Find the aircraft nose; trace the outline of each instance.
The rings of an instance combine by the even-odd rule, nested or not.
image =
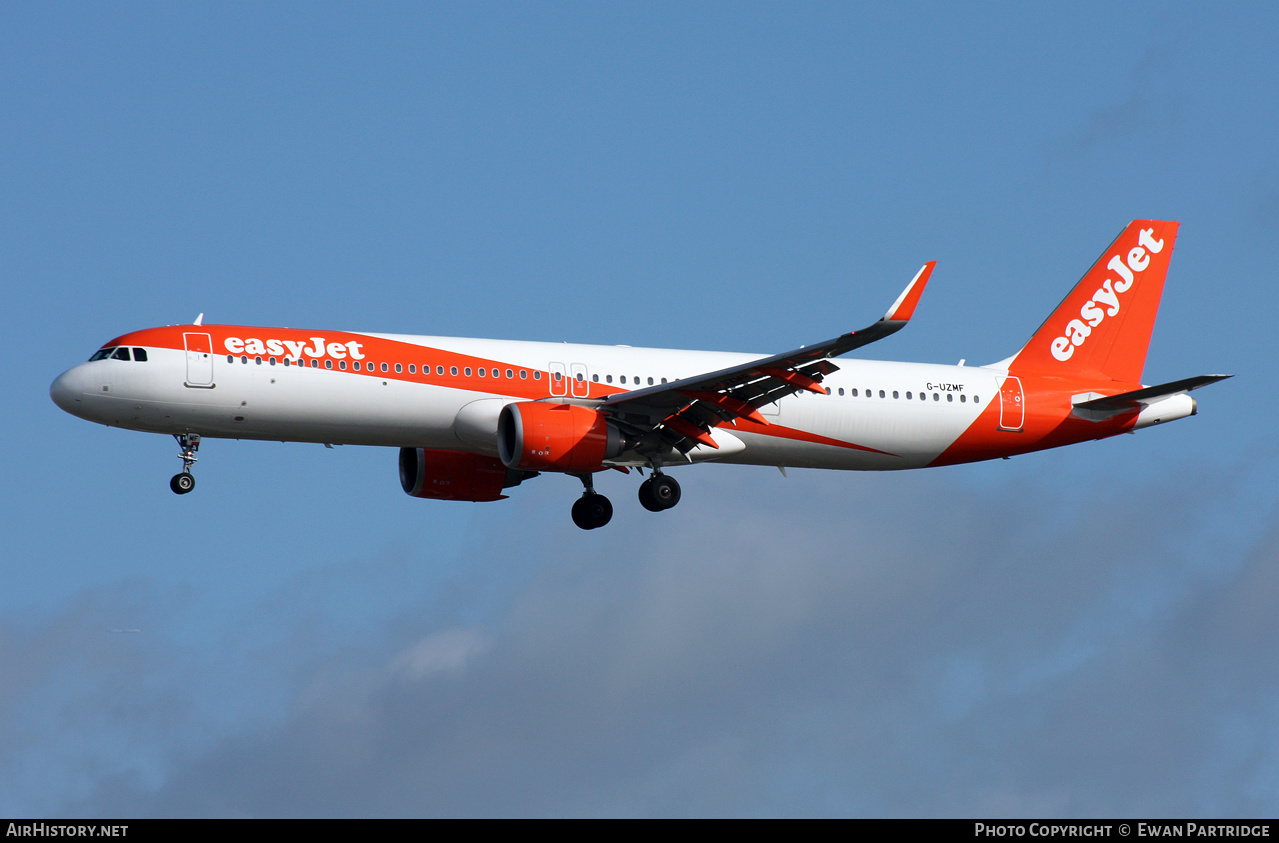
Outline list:
[[[74,415],[79,415],[79,409],[84,389],[84,374],[80,365],[64,372],[55,379],[50,388],[50,395],[55,404],[65,411]]]

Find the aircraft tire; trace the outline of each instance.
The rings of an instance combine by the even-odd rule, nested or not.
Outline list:
[[[655,502],[659,505],[661,511],[672,508],[679,503],[682,494],[680,486],[677,481],[665,474],[661,474],[650,478],[648,482],[653,484],[649,490]]]
[[[188,472],[183,472],[174,475],[170,482],[170,487],[173,492],[180,495],[186,494],[193,490],[195,483],[195,479],[193,475]]]
[[[665,507],[655,496],[653,490],[653,478],[649,478],[641,483],[639,490],[639,500],[642,506],[647,510],[653,512],[662,511]]]
[[[606,525],[611,520],[613,513],[613,507],[608,498],[599,494],[585,494],[574,503],[571,512],[573,521],[580,528],[584,530],[592,530]]]

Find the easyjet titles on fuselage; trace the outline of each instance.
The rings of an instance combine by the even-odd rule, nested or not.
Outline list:
[[[313,347],[308,346],[308,341],[299,341],[272,339],[263,340],[258,338],[241,339],[236,337],[227,337],[223,344],[228,352],[234,355],[262,355],[267,354],[299,360],[303,354],[312,358],[332,357],[339,360],[349,358],[356,360],[366,359],[360,350],[363,344],[357,341],[339,342],[327,342],[324,336],[309,337],[309,342]]]

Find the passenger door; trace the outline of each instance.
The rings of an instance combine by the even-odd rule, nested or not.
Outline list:
[[[196,388],[213,388],[213,361],[211,336],[206,333],[183,333],[186,355],[186,386]]]
[[[1014,432],[1022,430],[1024,423],[1024,397],[1021,383],[1018,377],[1008,376],[1005,380],[1000,391],[1000,414],[999,429]]]

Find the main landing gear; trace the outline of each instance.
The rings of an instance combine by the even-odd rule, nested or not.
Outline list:
[[[681,490],[679,484],[672,478],[664,474],[655,474],[642,483],[639,489],[639,499],[642,506],[649,511],[656,512],[672,508],[681,500]]]
[[[170,488],[175,493],[181,495],[191,492],[195,486],[195,479],[191,471],[191,467],[198,459],[195,455],[200,443],[200,436],[196,434],[174,435],[181,449],[179,456],[183,463],[183,471],[171,477]]]
[[[574,504],[571,512],[574,523],[583,530],[593,530],[608,524],[613,514],[613,507],[609,499],[594,491],[592,474],[577,475],[584,485],[584,493]],[[679,502],[681,495],[680,486],[674,479],[658,472],[643,482],[639,490],[640,503],[647,510],[657,512],[672,508]]]
[[[584,530],[591,530],[604,526],[611,520],[613,513],[613,507],[608,498],[595,492],[593,486],[593,477],[589,474],[579,475],[584,487],[584,493],[574,504],[571,511],[572,519],[577,526]]]

